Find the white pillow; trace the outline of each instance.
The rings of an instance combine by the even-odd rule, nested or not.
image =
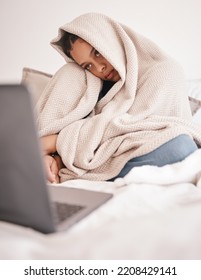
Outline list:
[[[35,105],[38,100],[40,95],[43,91],[48,83],[51,79],[52,75],[47,73],[36,70],[29,68],[24,67],[22,71],[22,78],[21,83],[26,85],[30,90],[33,102],[33,105]]]
[[[193,80],[188,80],[187,83],[188,92],[188,96],[192,97],[196,99],[201,100],[201,79],[191,79]]]

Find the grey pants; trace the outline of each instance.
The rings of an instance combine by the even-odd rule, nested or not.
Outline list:
[[[131,159],[126,164],[119,174],[115,177],[109,180],[109,181],[113,181],[115,179],[119,177],[123,177],[134,167],[146,165],[163,166],[169,164],[175,163],[181,161],[196,150],[198,149],[198,147],[194,141],[187,135],[180,135],[162,145],[158,148],[151,152],[145,155]]]

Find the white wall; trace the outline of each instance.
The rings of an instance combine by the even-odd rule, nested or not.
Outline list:
[[[58,27],[62,25],[83,13],[88,12],[99,12],[104,13],[112,17],[121,22],[131,26],[137,31],[150,38],[172,55],[183,65],[187,78],[201,78],[201,0],[108,0],[106,1],[90,0],[0,0],[0,35],[1,39],[0,48],[0,83],[7,82],[20,82],[22,69],[25,66],[33,68],[50,73],[55,73],[65,62],[60,56],[49,44],[50,40],[56,36]]]

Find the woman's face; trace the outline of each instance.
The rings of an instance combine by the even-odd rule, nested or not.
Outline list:
[[[79,38],[74,42],[72,46],[72,50],[70,52],[71,57],[75,60],[75,62],[83,68],[91,72],[92,74],[101,79],[110,81],[117,82],[120,78],[119,74],[107,60],[95,49],[89,44],[85,41],[83,39]]]

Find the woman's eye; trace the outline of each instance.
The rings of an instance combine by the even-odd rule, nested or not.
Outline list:
[[[86,70],[90,70],[92,65],[91,64],[87,64],[85,67]]]
[[[96,49],[95,52],[95,56],[98,57],[101,55]]]

